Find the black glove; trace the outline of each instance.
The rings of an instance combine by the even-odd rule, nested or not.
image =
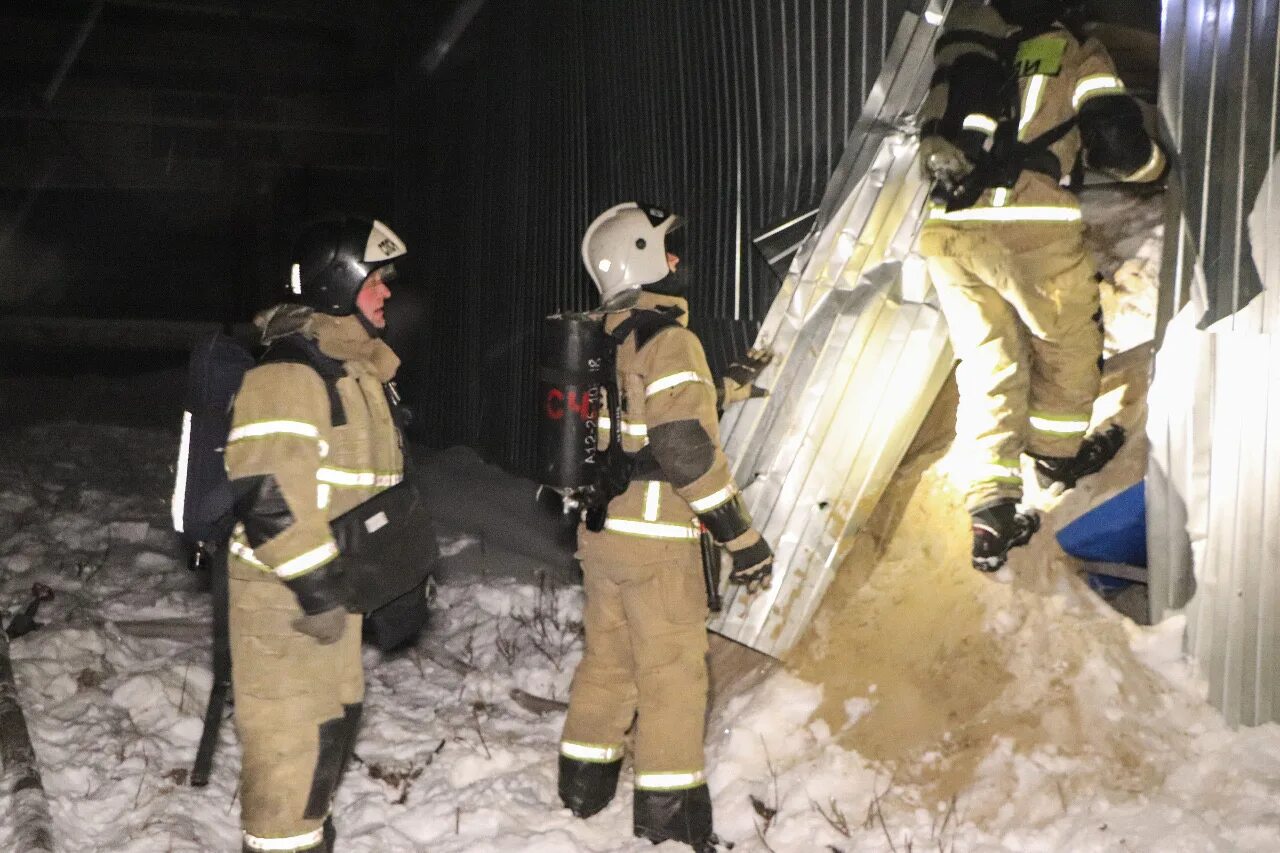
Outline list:
[[[744,586],[749,595],[770,587],[772,575],[774,555],[767,543],[753,526],[740,536],[725,544],[732,560],[732,567],[729,578],[730,583]]]
[[[294,619],[291,624],[294,629],[315,638],[321,645],[330,645],[338,641],[341,637],[345,628],[347,613],[346,609],[342,607],[336,607],[316,614],[305,614]]]

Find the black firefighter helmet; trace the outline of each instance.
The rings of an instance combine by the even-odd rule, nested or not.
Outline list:
[[[338,316],[347,316],[356,312],[356,296],[365,279],[376,269],[389,266],[394,260],[406,254],[405,244],[388,226],[377,220],[349,217],[314,223],[299,236],[292,249],[289,288],[290,299],[308,306],[322,313]]]
[[[1064,15],[1069,7],[1075,5],[1071,0],[991,0],[992,7],[1009,23],[1026,29],[1041,30],[1048,28]]]

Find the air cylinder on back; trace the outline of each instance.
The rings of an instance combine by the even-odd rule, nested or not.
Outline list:
[[[596,484],[604,459],[599,450],[597,432],[612,344],[598,319],[585,314],[565,313],[544,318],[539,366],[537,480],[542,484],[567,492]]]

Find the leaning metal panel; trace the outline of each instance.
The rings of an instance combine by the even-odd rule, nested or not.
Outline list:
[[[723,611],[710,623],[713,630],[763,652],[782,658],[803,634],[837,570],[849,554],[853,536],[869,517],[944,381],[953,360],[943,318],[932,300],[922,261],[912,252],[929,189],[918,176],[913,116],[925,94],[932,69],[930,59],[942,14],[905,15],[877,82],[826,193],[814,227],[764,321],[755,345],[773,350],[775,359],[758,380],[771,394],[731,409],[722,422],[722,435],[739,484],[759,528],[776,551],[774,585],[750,601],[726,584]]]

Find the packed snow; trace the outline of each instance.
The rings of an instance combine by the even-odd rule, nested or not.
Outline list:
[[[923,435],[840,575],[802,648],[773,675],[716,702],[707,742],[718,833],[738,851],[1245,851],[1280,850],[1280,726],[1228,730],[1181,653],[1181,618],[1148,628],[1133,624],[1088,590],[1051,536],[1053,529],[1142,476],[1145,360],[1131,361],[1114,371],[1098,415],[1128,425],[1131,442],[1108,470],[1065,495],[1030,493],[1047,527],[994,578],[972,572],[943,400],[935,433]],[[76,408],[79,422],[30,414],[4,431],[0,461],[0,609],[11,615],[27,603],[35,581],[55,591],[38,613],[43,627],[11,643],[18,685],[48,791],[59,850],[140,852],[238,850],[237,743],[228,719],[208,788],[187,784],[210,683],[209,600],[167,525],[177,412],[159,411],[151,427]],[[530,534],[501,507],[532,500],[532,484],[490,472],[484,488],[496,509],[485,534],[441,526],[447,570],[434,593],[431,629],[415,647],[390,657],[365,647],[368,694],[356,754],[339,791],[334,814],[343,851],[615,851],[656,849],[631,837],[629,781],[604,813],[582,822],[560,807],[555,788],[560,709],[581,651],[581,595],[542,529]],[[1150,336],[1158,253],[1158,202],[1115,197],[1100,204],[1113,238],[1091,236],[1107,275],[1108,352],[1132,351]],[[110,399],[111,378],[88,375],[48,387]],[[12,849],[13,828],[0,820],[0,850]],[[181,380],[170,372],[142,379],[157,388]],[[8,788],[0,790],[0,814],[11,805]]]

